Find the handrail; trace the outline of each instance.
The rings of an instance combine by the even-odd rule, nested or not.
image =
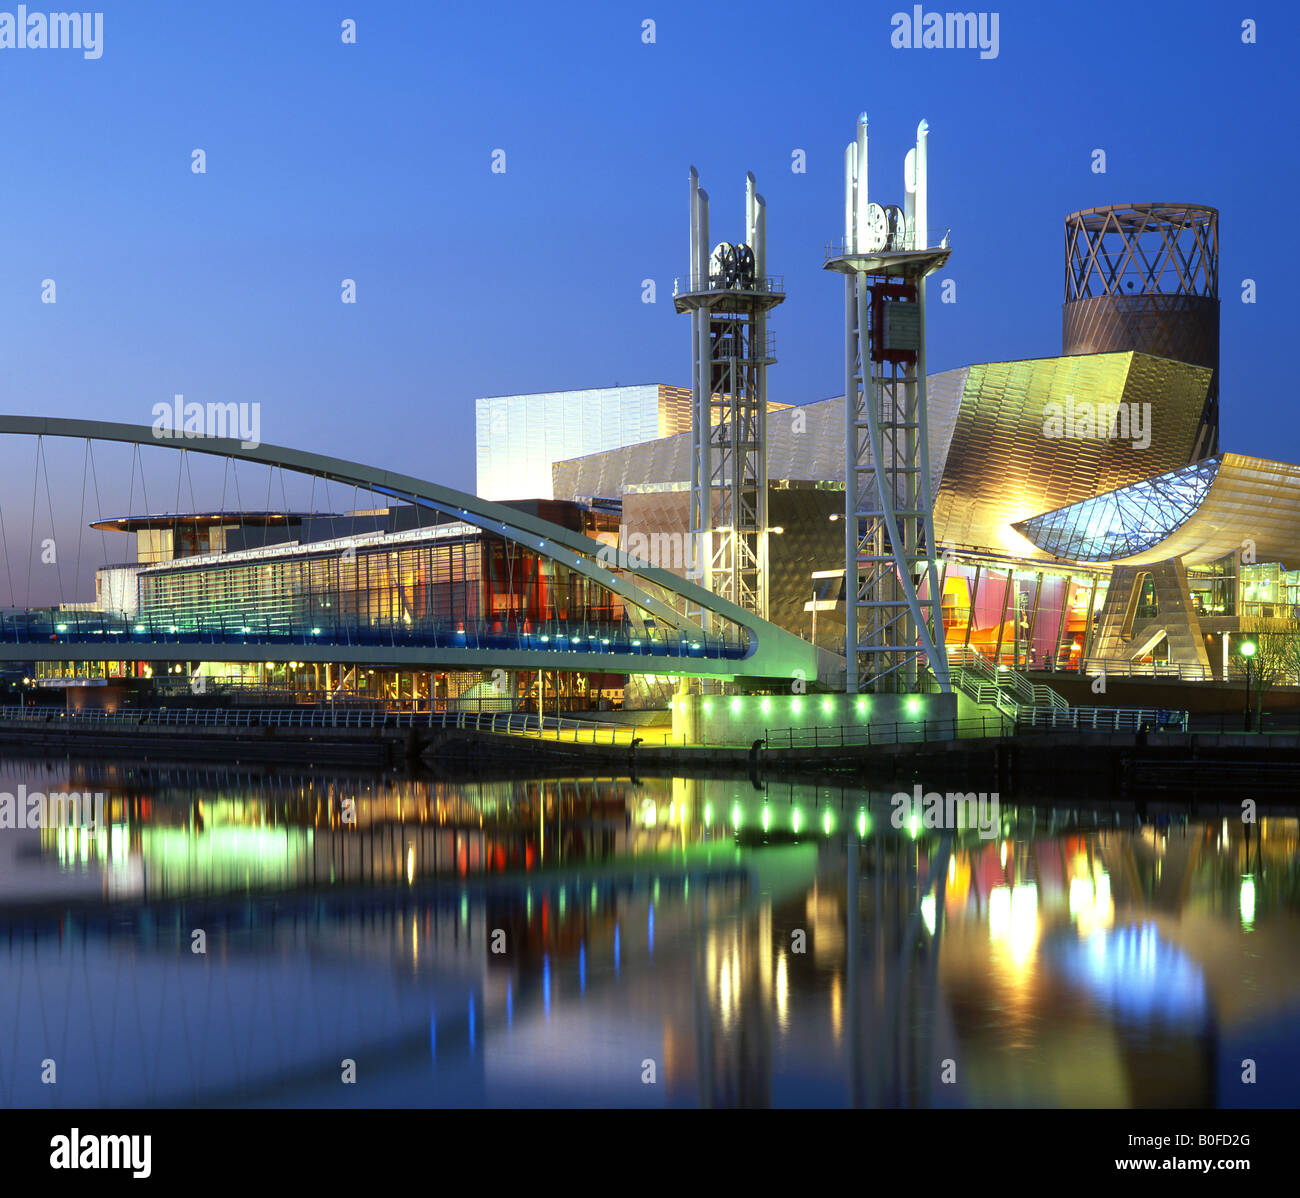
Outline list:
[[[697,633],[659,626],[635,627],[623,622],[577,621],[540,621],[521,624],[478,620],[423,620],[386,624],[347,622],[308,616],[176,614],[163,611],[130,617],[103,612],[57,612],[45,608],[4,613],[0,621],[0,643],[189,644],[341,645],[459,649],[507,649],[567,653],[739,659],[748,655],[751,637],[743,627],[721,635]]]
[[[517,712],[407,712],[352,706],[328,709],[303,707],[287,708],[131,708],[114,712],[91,710],[71,712],[45,705],[0,706],[0,719],[47,723],[58,720],[69,725],[248,728],[373,729],[452,728],[537,737],[570,734],[577,743],[617,743],[626,736],[635,739],[638,725],[595,720],[570,719]]]
[[[832,748],[840,746],[909,743],[953,739],[977,739],[976,732],[986,739],[1020,733],[1069,729],[1083,731],[1140,732],[1147,728],[1169,732],[1187,732],[1188,712],[1168,712],[1144,708],[1071,708],[1064,715],[1057,707],[1022,709],[1021,717],[997,716],[927,719],[849,726],[774,729],[766,732],[764,742],[767,748]]]

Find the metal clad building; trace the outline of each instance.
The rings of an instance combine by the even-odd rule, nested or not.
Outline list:
[[[476,491],[480,497],[494,501],[529,498],[552,499],[551,468],[553,462],[690,431],[690,389],[649,384],[482,398],[476,399]]]

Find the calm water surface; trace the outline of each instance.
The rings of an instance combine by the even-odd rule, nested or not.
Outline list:
[[[550,1105],[1175,1106],[1300,1106],[1300,877],[1295,809],[1245,830],[1230,808],[1191,819],[1172,801],[1146,818],[1040,800],[1002,808],[994,835],[891,825],[890,791],[730,780],[604,779],[459,783],[344,774],[10,760],[0,761],[0,791],[101,790],[107,797],[105,826],[90,830],[0,829],[0,1106]],[[1245,1058],[1256,1062],[1257,1084],[1240,1082]],[[55,1061],[57,1084],[41,1084],[44,1060]],[[342,1084],[342,1061],[355,1061],[355,1084]]]

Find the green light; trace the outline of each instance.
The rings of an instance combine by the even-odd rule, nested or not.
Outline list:
[[[1246,874],[1242,877],[1239,896],[1239,908],[1242,927],[1247,931],[1252,930],[1255,916],[1255,884],[1252,874]]]
[[[824,698],[822,704],[822,709],[825,714],[830,715],[833,709],[833,704],[831,698]]]
[[[858,815],[857,825],[859,838],[865,838],[867,834],[869,826],[868,814],[864,811],[860,811]]]
[[[734,697],[731,702],[731,710],[733,714],[740,714],[742,707],[742,701],[740,697]]]
[[[799,697],[795,697],[792,701],[791,706],[793,714],[797,715],[801,713],[802,705],[802,699]]]
[[[706,828],[710,827],[712,822],[712,817],[713,811],[711,803],[706,803],[703,813],[704,824]]]
[[[761,822],[764,833],[768,831],[770,823],[770,813],[766,803],[763,809]]]
[[[705,700],[703,706],[703,712],[707,715],[712,713],[712,704],[711,700]]]
[[[1239,652],[1243,657],[1250,658],[1254,656],[1256,651],[1256,643],[1249,641],[1245,641],[1240,647]]]
[[[828,809],[824,814],[823,819],[823,826],[824,834],[828,836],[832,833],[832,817],[831,813]]]
[[[771,702],[769,698],[763,698],[761,705],[761,710],[764,715],[770,713],[771,707]]]
[[[742,814],[740,806],[737,802],[733,807],[731,813],[731,821],[734,829],[739,830],[742,824]]]
[[[907,821],[907,828],[909,836],[913,839],[916,839],[923,824],[918,814],[912,814]]]
[[[909,715],[915,715],[919,713],[921,709],[921,699],[914,697],[907,699],[906,706],[906,710]]]
[[[802,822],[802,816],[799,808],[795,808],[792,813],[792,829],[795,834],[799,833]]]
[[[867,708],[867,702],[865,698],[859,698],[856,702],[856,711],[861,715],[865,715]]]

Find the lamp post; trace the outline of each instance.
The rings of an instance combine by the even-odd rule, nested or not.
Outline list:
[[[1256,651],[1256,644],[1252,641],[1244,641],[1240,647],[1239,651],[1246,663],[1246,688],[1244,718],[1244,731],[1249,732],[1251,728],[1251,691],[1253,658]]]

